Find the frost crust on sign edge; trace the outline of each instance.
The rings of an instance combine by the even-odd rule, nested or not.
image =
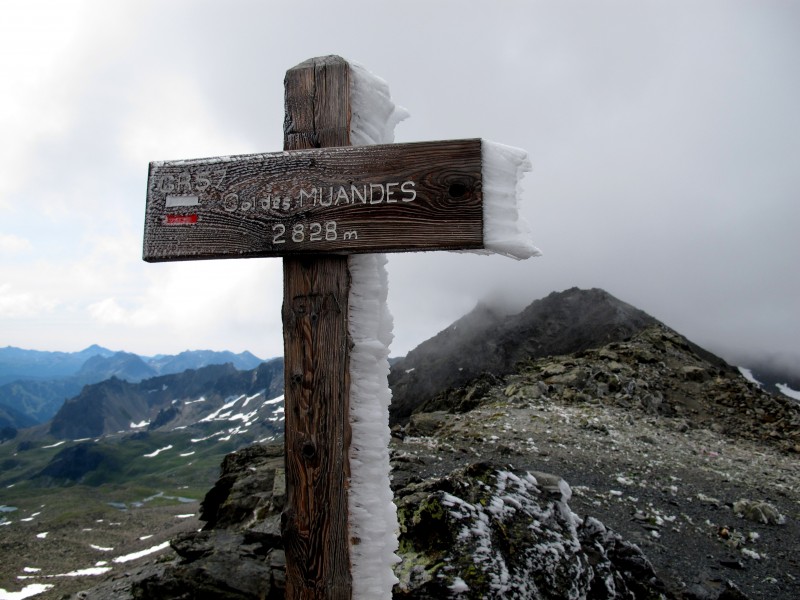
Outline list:
[[[540,250],[532,244],[530,227],[526,220],[519,214],[519,205],[522,194],[521,181],[525,173],[531,171],[532,167],[526,152],[521,149],[481,139],[483,212],[484,223],[483,227],[484,249],[477,253],[497,253],[518,259],[525,259],[541,255]]]
[[[387,82],[371,73],[361,65],[350,61],[351,121],[350,129],[351,145],[358,146],[393,143],[394,139],[394,128],[400,122],[410,116],[405,108],[396,105],[392,100]]]
[[[348,492],[352,588],[354,600],[391,599],[393,586],[398,582],[391,567],[400,561],[397,555],[399,526],[390,484],[389,445],[390,441],[389,412],[391,393],[388,384],[389,365],[388,360],[393,324],[387,301],[388,289],[387,258],[382,254],[350,255],[348,262],[351,279],[349,302],[348,328],[353,346],[350,353],[350,422],[352,434],[350,448],[350,484]],[[351,142],[354,146],[393,143],[395,125],[408,116],[408,112],[392,103],[387,83],[359,65],[350,63],[351,84]]]

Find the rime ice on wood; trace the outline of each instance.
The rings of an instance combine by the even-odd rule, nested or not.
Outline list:
[[[350,421],[351,425],[349,511],[350,540],[358,540],[350,547],[353,583],[353,597],[357,599],[390,599],[396,579],[391,566],[400,560],[395,553],[398,547],[398,523],[390,485],[389,440],[389,408],[391,393],[388,385],[389,363],[389,345],[392,339],[392,318],[387,305],[388,283],[385,255],[370,255],[350,256],[348,263],[351,276],[348,327],[353,346],[350,356]],[[394,137],[394,125],[407,116],[406,111],[395,106],[390,97],[388,85],[362,67],[351,63],[351,141],[355,144],[391,143]]]
[[[385,255],[350,256],[349,263],[351,282],[349,313],[349,331],[353,345],[350,356],[350,421],[351,427],[349,509],[350,538],[354,541],[350,547],[353,581],[353,597],[359,599],[391,598],[392,587],[397,582],[391,567],[400,560],[396,555],[398,526],[390,485],[389,441],[390,437],[388,409],[392,394],[387,383],[389,374],[388,347],[392,337],[392,319],[386,302],[388,287]]]
[[[390,485],[389,443],[390,437],[388,409],[392,394],[388,386],[388,347],[392,337],[392,319],[387,306],[388,282],[385,256],[373,255],[350,256],[348,265],[352,277],[349,299],[349,331],[353,344],[350,357],[350,421],[351,427],[349,509],[350,538],[357,541],[350,547],[353,582],[353,597],[357,599],[391,598],[396,579],[391,568],[400,559],[396,556],[398,523]],[[483,199],[483,253],[498,253],[519,259],[524,259],[540,254],[531,242],[529,228],[519,215],[520,179],[532,167],[524,150],[481,140],[481,188]],[[384,144],[394,141],[394,126],[409,115],[392,102],[387,84],[360,66],[351,64],[351,142],[355,145]]]
[[[391,98],[388,84],[382,79],[371,73],[360,64],[350,62],[351,71],[351,145],[356,146],[393,143],[394,139],[394,129],[397,124],[410,116],[407,110],[394,104]]]
[[[532,243],[529,225],[519,214],[519,206],[522,190],[520,182],[525,172],[531,171],[531,165],[526,152],[521,149],[493,142],[482,140],[481,148],[482,162],[483,218],[484,252],[501,254],[518,259],[525,259],[542,254]]]

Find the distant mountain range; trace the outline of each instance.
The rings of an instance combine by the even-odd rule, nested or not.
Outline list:
[[[76,396],[84,386],[113,378],[135,383],[151,377],[178,373],[211,365],[231,364],[238,370],[252,370],[264,361],[247,351],[237,354],[227,351],[219,352],[206,350],[186,351],[176,355],[161,355],[145,357],[125,352],[115,352],[97,345],[93,345],[79,352],[52,352],[29,350],[12,347],[0,348],[0,427],[25,428],[44,422],[53,417],[66,399]]]
[[[78,395],[67,400],[50,421],[16,432],[12,437],[0,438],[2,473],[0,479],[5,485],[43,478],[46,485],[80,483],[95,485],[123,480],[130,467],[129,445],[142,449],[141,456],[154,458],[162,452],[167,456],[158,461],[144,461],[139,467],[174,461],[180,451],[186,458],[201,450],[214,467],[225,453],[255,441],[280,439],[283,434],[283,358],[261,363],[256,369],[242,371],[229,364],[208,366],[155,377],[135,383],[113,377],[98,383],[86,385]]]
[[[18,380],[42,380],[68,377],[76,374],[87,360],[96,356],[107,357],[113,355],[114,351],[95,345],[78,352],[56,352],[29,350],[10,346],[0,349],[0,384],[4,384]]]
[[[239,398],[244,409],[244,398],[261,393],[268,400],[283,393],[283,359],[273,359],[252,370],[240,371],[230,364],[205,366],[199,369],[188,369],[180,373],[154,377],[134,384],[115,377],[84,387],[80,394],[67,400],[49,423],[43,426],[52,437],[65,440],[100,437],[106,435],[145,428],[149,431],[187,427],[199,422],[206,422],[210,414],[222,415],[221,407],[230,404],[231,413],[236,405],[232,400]],[[239,410],[242,422],[249,422],[252,417],[245,417],[251,410]]]

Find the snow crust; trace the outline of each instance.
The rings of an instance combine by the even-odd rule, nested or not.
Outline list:
[[[464,580],[459,577],[456,577],[453,582],[453,583],[449,588],[453,593],[457,594],[464,593],[469,591],[469,587]]]
[[[389,365],[388,360],[393,323],[387,304],[388,289],[387,258],[381,254],[350,255],[348,263],[351,278],[348,325],[352,346],[350,357],[350,420],[352,435],[350,450],[351,479],[348,491],[351,569],[353,584],[353,599],[358,600],[392,599],[392,587],[398,582],[391,567],[400,560],[397,556],[399,526],[390,484],[389,441],[389,408],[391,393],[388,384]],[[354,146],[393,142],[395,125],[408,116],[408,112],[392,103],[387,83],[359,65],[351,63],[351,141]]]
[[[546,580],[565,582],[565,599],[576,600],[586,597],[581,588],[581,561],[573,560],[565,567],[563,559],[566,554],[575,558],[581,550],[576,527],[576,519],[564,501],[538,503],[537,498],[541,493],[534,476],[527,474],[521,477],[511,471],[495,471],[496,478],[493,486],[484,484],[489,496],[473,503],[449,493],[442,492],[441,501],[452,519],[461,525],[452,554],[471,555],[472,560],[481,572],[486,574],[491,594],[484,597],[497,598],[541,598],[543,593],[539,586],[543,585],[542,580],[531,575],[535,572],[546,576]],[[523,568],[511,568],[503,552],[498,551],[494,531],[497,527],[510,526],[516,519],[529,523],[528,530],[536,543],[522,550],[517,562]],[[450,589],[456,594],[468,592],[468,586],[462,578],[456,576]]]
[[[800,401],[800,391],[795,390],[785,383],[777,383],[776,386],[782,394],[795,400]],[[757,385],[763,389],[763,384],[757,380],[750,369],[739,366],[738,369],[741,375],[748,381]]]
[[[484,252],[499,253],[519,260],[541,255],[540,250],[532,244],[530,225],[520,214],[519,205],[522,195],[521,181],[525,173],[532,169],[527,153],[521,149],[481,139],[482,169],[483,215],[484,223]]]
[[[157,456],[161,453],[171,449],[173,448],[173,447],[170,443],[170,445],[160,448],[150,453],[149,453],[142,456],[149,458],[153,458]]]
[[[751,370],[747,368],[739,366],[741,367],[737,367],[741,375],[748,381],[755,384],[762,388],[762,384],[754,376]]]

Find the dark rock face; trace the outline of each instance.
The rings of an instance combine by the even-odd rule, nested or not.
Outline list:
[[[658,321],[652,317],[600,289],[582,290],[573,288],[535,301],[519,314],[504,316],[486,306],[481,305],[445,330],[423,343],[392,365],[389,380],[393,393],[390,415],[393,423],[405,423],[410,415],[447,388],[462,386],[483,373],[502,376],[512,372],[516,364],[523,359],[571,353],[625,339]]]
[[[129,427],[133,415],[147,414],[147,400],[135,394],[135,385],[115,377],[101,383],[84,387],[80,395],[65,402],[51,422],[49,429],[50,434],[61,439],[79,439],[99,436],[103,434]]]
[[[206,523],[202,531],[183,534],[170,543],[180,558],[175,563],[134,583],[131,592],[131,597],[144,600],[187,600],[199,598],[210,598],[226,600],[270,600],[284,597],[285,562],[280,535],[280,515],[285,499],[283,448],[279,445],[254,445],[226,456],[223,462],[220,478],[203,500],[201,517]]]

